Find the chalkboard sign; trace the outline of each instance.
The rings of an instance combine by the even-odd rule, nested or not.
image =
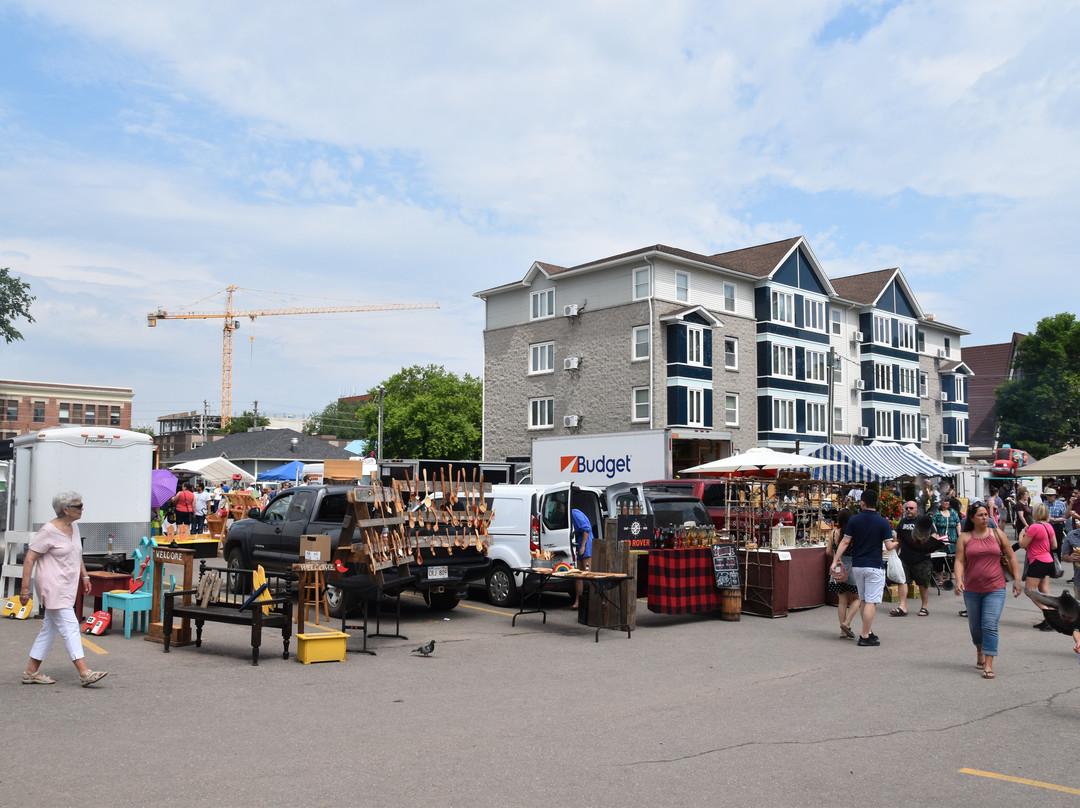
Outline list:
[[[736,555],[734,546],[730,544],[718,544],[712,546],[714,571],[718,588],[740,588],[738,560]]]
[[[655,535],[655,519],[654,515],[638,514],[618,514],[617,519],[617,534],[619,542],[627,542],[632,550],[647,550],[653,547],[653,539]]]

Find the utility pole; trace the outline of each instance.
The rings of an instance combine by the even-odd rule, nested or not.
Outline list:
[[[254,409],[252,429],[257,428],[258,424],[258,403],[256,399],[254,402]]]
[[[831,445],[834,441],[834,378],[836,359],[836,352],[835,347],[830,347],[829,353],[827,373],[828,390],[827,395],[827,443]]]
[[[201,431],[203,443],[206,443],[208,430],[207,428],[208,424],[208,401],[204,398],[204,408],[201,426]]]

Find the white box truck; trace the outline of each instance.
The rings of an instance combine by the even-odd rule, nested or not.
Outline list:
[[[664,429],[655,429],[628,432],[547,437],[534,439],[532,445],[532,483],[544,485],[565,482],[583,485],[604,487],[620,481],[640,481],[656,479],[670,479],[672,475],[672,431]]]
[[[151,475],[153,460],[153,440],[148,434],[97,426],[76,426],[43,429],[14,439],[14,459],[9,487],[8,530],[35,532],[55,516],[51,500],[59,492],[73,490],[84,496],[84,515],[78,522],[86,556],[105,556],[111,547],[113,553],[129,555],[143,536],[149,536],[151,531]]]

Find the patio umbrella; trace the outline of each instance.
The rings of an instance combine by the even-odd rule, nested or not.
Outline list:
[[[153,469],[151,475],[151,507],[155,509],[159,508],[175,495],[179,479],[170,471],[166,469]]]
[[[764,447],[755,447],[741,453],[682,470],[681,474],[705,474],[728,475],[735,473],[759,473],[767,471],[814,468],[841,465],[835,461],[778,451]]]

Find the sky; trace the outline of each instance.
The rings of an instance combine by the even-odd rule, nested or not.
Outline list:
[[[436,364],[458,374],[483,375],[483,304],[473,292],[521,279],[535,260],[569,266],[659,243],[708,254],[804,235],[830,278],[900,266],[925,311],[973,333],[962,344],[1000,343],[1074,304],[1065,291],[1080,193],[1080,1],[961,0],[939,2],[550,0],[542,4],[494,2],[164,2],[0,1],[0,265],[31,285],[33,323],[15,322],[25,340],[0,346],[0,378],[132,387],[134,424],[151,426],[162,414],[221,407],[222,319],[167,320],[147,329],[151,311],[222,313],[230,285],[237,310],[437,302],[439,309],[243,318],[234,338],[232,411],[306,416],[341,396],[366,392],[405,366]]]

